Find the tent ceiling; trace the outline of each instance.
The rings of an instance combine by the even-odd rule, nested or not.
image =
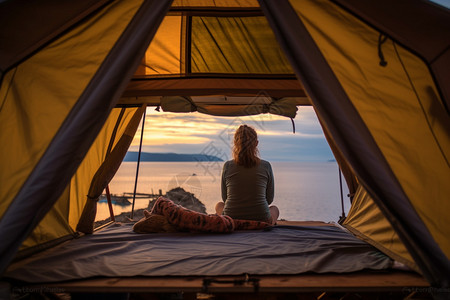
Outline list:
[[[289,98],[289,103],[296,105],[311,105],[303,87],[296,77],[283,52],[276,41],[274,34],[256,1],[224,1],[214,2],[215,7],[211,7],[211,1],[188,1],[188,3],[175,1],[169,14],[164,18],[139,67],[120,100],[118,105],[133,105],[144,103],[151,105],[162,105],[161,97],[173,96],[190,97],[189,102],[194,105],[257,105],[261,98],[272,98],[269,102],[283,98]],[[236,13],[235,8],[242,6],[247,8]]]

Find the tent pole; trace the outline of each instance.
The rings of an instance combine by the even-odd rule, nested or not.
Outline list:
[[[105,189],[106,193],[108,206],[110,214],[111,221],[115,222],[115,218],[112,205],[111,196],[109,188],[109,184],[108,184]]]
[[[142,123],[140,140],[138,156],[136,171],[135,179],[133,197],[132,206],[131,217],[129,218],[133,219],[134,217],[134,210],[136,194],[138,178],[140,162],[142,146],[143,137],[145,124],[145,119],[146,113],[144,110],[143,116]]]
[[[338,223],[340,224],[344,221],[346,217],[345,215],[344,204],[343,194],[342,177],[342,173],[340,168],[338,165],[339,177],[340,193],[341,205],[342,213],[339,219]]]

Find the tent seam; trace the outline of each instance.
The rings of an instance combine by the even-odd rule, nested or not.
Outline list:
[[[437,138],[431,125],[420,96],[411,78],[401,57],[396,46],[396,43],[392,40],[393,45],[395,52],[404,72],[413,91],[416,97],[416,99],[422,111],[429,129],[442,155],[447,164],[447,166],[450,166],[449,160],[447,158],[443,149]]]
[[[7,90],[5,94],[5,97],[1,103],[0,109],[0,113],[1,113],[7,98],[11,87],[12,87],[13,82],[18,68],[18,67],[19,66],[15,67],[12,78],[10,79],[9,84]],[[1,79],[0,83],[3,82],[4,76],[2,76],[2,81]]]
[[[4,74],[13,68],[18,66],[29,59],[29,58],[33,56],[41,50],[56,40],[62,37],[85,20],[89,19],[93,15],[97,13],[105,7],[115,1],[113,0],[107,0],[102,4],[101,2],[98,7],[88,12],[84,11],[78,15],[73,17],[63,25],[68,26],[62,30],[54,35],[53,37],[46,41],[39,40],[38,42],[33,45],[27,47],[20,53],[16,57],[23,53],[30,52],[24,56],[8,66],[6,68],[4,71]],[[36,49],[29,51],[27,50],[33,47]]]

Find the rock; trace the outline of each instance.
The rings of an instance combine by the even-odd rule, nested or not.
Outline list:
[[[206,208],[204,204],[191,193],[186,191],[182,187],[177,187],[167,192],[167,193],[163,196],[171,200],[176,204],[180,205],[188,209],[202,213],[206,213]],[[153,205],[156,200],[153,200],[149,202],[148,210],[151,211]]]
[[[186,191],[182,187],[177,187],[167,192],[164,196],[169,199],[182,206],[191,210],[206,214],[206,208],[204,204],[191,193]],[[132,221],[130,218],[131,212],[124,212],[120,214],[115,216],[116,222],[128,223],[129,222],[134,222],[144,217],[143,209],[134,209],[134,216]],[[94,228],[95,228],[109,222],[110,218],[108,217],[107,219],[95,222]],[[151,211],[152,208],[157,199],[155,198],[149,202],[147,210]]]

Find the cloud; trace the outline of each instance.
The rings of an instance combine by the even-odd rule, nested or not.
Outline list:
[[[279,161],[320,160],[327,160],[333,157],[324,136],[314,111],[311,107],[300,107],[298,115],[294,120],[295,128],[295,135],[290,118],[267,114],[241,117],[219,117],[196,113],[178,114],[174,113],[156,112],[152,108],[147,109],[146,122],[144,130],[143,151],[154,152],[205,153],[229,159],[231,151],[232,138],[237,127],[244,123],[253,127],[257,130],[260,142],[259,148],[262,158]],[[131,150],[136,150],[139,144],[140,132],[139,128],[132,144]]]

